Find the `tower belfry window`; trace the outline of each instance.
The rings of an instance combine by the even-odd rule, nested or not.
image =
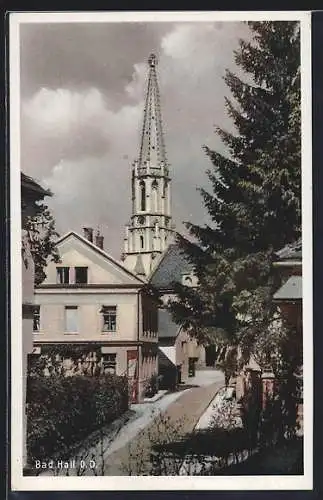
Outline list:
[[[158,212],[158,185],[157,181],[154,181],[152,184],[152,204],[154,212]]]
[[[145,211],[146,209],[146,190],[145,183],[146,182],[142,181],[140,183],[140,207],[141,211]]]
[[[140,249],[144,249],[144,238],[141,234],[140,239]]]

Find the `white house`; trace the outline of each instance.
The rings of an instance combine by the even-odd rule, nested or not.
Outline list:
[[[49,347],[66,345],[84,348],[83,355],[78,361],[82,362],[86,356],[87,366],[90,370],[99,364],[101,369],[120,375],[127,375],[131,383],[132,401],[139,401],[153,374],[157,373],[157,306],[147,291],[146,282],[128,270],[119,262],[106,253],[103,248],[103,236],[97,235],[93,243],[93,229],[85,228],[85,237],[71,231],[56,242],[61,261],[58,265],[51,261],[46,268],[46,279],[36,290],[36,301],[37,307],[34,318],[34,345],[39,347],[39,353],[45,354]],[[69,360],[65,359],[64,364],[71,369]]]

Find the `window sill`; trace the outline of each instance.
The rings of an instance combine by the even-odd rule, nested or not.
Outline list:
[[[115,334],[117,333],[115,329],[114,331],[110,330],[112,331],[101,331],[102,336],[103,335],[110,334]]]
[[[44,331],[36,331],[38,330],[32,332],[34,333],[32,334],[37,335],[43,335],[44,333]]]
[[[78,332],[64,332],[64,335],[77,335],[80,333]]]

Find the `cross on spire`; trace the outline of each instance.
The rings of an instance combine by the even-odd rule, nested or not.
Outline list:
[[[155,54],[151,53],[148,60],[148,63],[150,67],[155,67],[157,64],[158,63],[157,58]]]

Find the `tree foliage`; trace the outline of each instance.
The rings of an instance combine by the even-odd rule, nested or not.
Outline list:
[[[214,151],[207,146],[203,147],[212,164],[207,173],[211,189],[199,189],[206,210],[211,222],[202,226],[186,222],[191,238],[178,237],[179,244],[193,265],[199,284],[196,289],[186,287],[180,284],[176,285],[177,301],[170,304],[173,317],[200,339],[207,338],[209,331],[218,336],[219,341],[241,346],[248,354],[253,350],[265,352],[265,358],[279,351],[286,361],[288,355],[284,350],[288,344],[283,338],[280,346],[280,325],[276,307],[272,299],[280,284],[280,277],[274,273],[272,265],[276,251],[299,238],[301,233],[301,141],[300,118],[300,37],[299,22],[249,22],[250,40],[240,40],[238,49],[234,54],[238,72],[226,71],[225,80],[232,96],[226,99],[226,108],[233,124],[232,130],[216,129],[223,143],[223,152]],[[258,339],[272,339],[267,345],[275,346],[270,353]]]
[[[50,259],[55,262],[59,262],[60,258],[56,246],[56,239],[59,236],[55,228],[55,221],[49,207],[43,202],[38,202],[36,205],[36,212],[34,215],[27,217],[24,226],[27,236],[28,245],[34,262],[35,270],[35,285],[38,285],[42,283],[46,277],[45,270],[47,264]]]

